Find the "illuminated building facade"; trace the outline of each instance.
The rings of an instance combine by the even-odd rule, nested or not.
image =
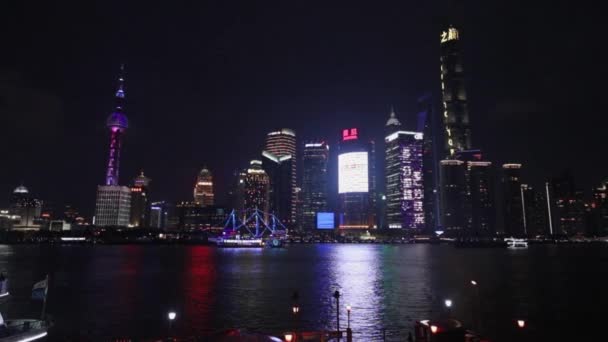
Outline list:
[[[258,160],[252,160],[246,174],[244,181],[244,209],[247,210],[258,209],[268,213],[269,210],[269,202],[270,180],[267,174],[262,167],[262,161]]]
[[[291,171],[289,174],[289,181],[281,178],[288,173],[281,170],[278,181],[273,179],[273,175],[269,175],[270,179],[271,205],[271,209],[279,218],[284,224],[291,225],[295,224],[296,218],[296,196],[297,176],[296,172],[297,154],[296,135],[294,131],[290,129],[284,128],[280,130],[271,132],[267,134],[266,142],[264,151],[266,155],[271,155],[282,165],[290,164]],[[278,202],[283,200],[288,191],[290,198],[283,202]],[[286,190],[285,186],[289,187]]]
[[[131,203],[130,194],[130,188],[118,185],[119,175],[119,166],[122,143],[122,138],[128,127],[128,120],[124,112],[124,104],[125,98],[123,73],[125,68],[121,65],[121,72],[118,81],[118,86],[115,96],[115,109],[105,122],[110,131],[110,141],[108,163],[106,173],[106,180],[105,185],[98,186],[95,214],[95,224],[99,226],[128,226],[130,219],[130,207]]]
[[[156,202],[152,202],[150,206],[150,210],[149,227],[152,228],[163,229],[167,228],[168,224],[168,219],[171,209],[172,209],[170,204],[164,201],[160,201]]]
[[[503,164],[502,169],[503,204],[504,232],[506,236],[527,236],[524,221],[524,208],[523,204],[525,199],[521,179],[521,164],[509,163],[511,164]]]
[[[443,108],[443,121],[445,133],[445,147],[447,158],[452,158],[457,151],[467,150],[471,149],[471,140],[469,118],[467,103],[467,97],[465,87],[465,81],[459,31],[453,27],[449,27],[448,30],[442,32],[440,37],[441,53],[440,59],[441,81],[441,85]]]
[[[208,206],[214,205],[214,201],[213,180],[212,174],[208,168],[204,167],[200,172],[199,171],[193,193],[194,202],[203,207]]]
[[[569,172],[564,172],[561,176],[551,179],[551,197],[554,202],[555,210],[554,215],[556,216],[554,222],[554,234],[559,234],[572,235],[585,232],[585,214],[583,194],[580,190],[576,189],[573,175]]]
[[[146,177],[142,171],[133,181],[133,183],[130,189],[131,191],[130,225],[132,227],[144,227],[148,225],[149,215],[149,190],[150,178]]]
[[[342,138],[339,146],[338,165],[338,194],[339,216],[339,229],[364,229],[375,228],[375,210],[374,206],[375,186],[373,163],[374,146],[373,141],[367,142],[360,138],[359,133],[357,128],[351,128],[342,130]]]
[[[10,203],[10,208],[7,216],[11,218],[13,222],[13,228],[18,229],[40,229],[39,219],[42,213],[42,201],[33,197],[25,186],[22,185],[16,188],[15,188],[11,196]]]
[[[181,202],[176,205],[176,210],[178,218],[178,228],[189,230],[193,230],[213,228],[223,228],[223,227],[228,216],[228,212],[225,208],[217,206],[207,206],[201,207],[198,202]]]
[[[470,235],[478,237],[488,237],[496,233],[495,224],[496,218],[495,214],[496,210],[494,204],[494,175],[492,163],[488,161],[476,160],[466,162],[467,169],[465,178],[468,186],[467,198],[467,205],[470,209],[470,219],[467,218]]]
[[[422,230],[425,228],[423,171],[423,134],[419,132],[414,132],[397,129],[385,137],[386,150],[385,154],[386,198],[386,213],[388,228],[398,228]],[[392,126],[396,129],[399,125],[390,125],[397,120],[393,111],[387,123],[387,128]]]
[[[423,169],[424,197],[425,229],[427,233],[431,233],[435,231],[440,224],[439,180],[439,164],[438,141],[436,134],[441,131],[437,127],[439,122],[434,109],[431,95],[427,94],[418,99],[418,124],[417,131],[423,133]]]
[[[327,169],[329,157],[329,145],[324,141],[315,141],[304,144],[302,163],[302,189],[301,193],[302,211],[302,229],[313,230],[316,226],[316,213],[327,211]]]

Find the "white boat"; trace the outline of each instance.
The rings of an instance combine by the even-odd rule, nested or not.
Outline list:
[[[219,238],[216,243],[218,247],[257,247],[259,248],[264,247],[264,243],[263,239],[259,238],[250,239],[230,238]]]
[[[16,320],[6,320],[3,325],[0,325],[0,342],[26,342],[39,340],[47,336],[47,331],[48,327],[47,323],[41,320],[31,319],[18,319]]]
[[[507,247],[511,249],[515,249],[528,248],[528,242],[526,239],[506,238],[503,240],[507,243]]]

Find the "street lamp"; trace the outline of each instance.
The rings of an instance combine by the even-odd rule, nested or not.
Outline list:
[[[472,280],[470,281],[471,285],[476,286],[479,284],[474,280]]]
[[[346,306],[347,314],[347,329],[350,329],[350,320],[351,306],[349,305]]]
[[[169,335],[171,335],[172,326],[172,322],[176,319],[176,312],[172,311],[169,311],[167,316],[169,321]]]
[[[449,309],[451,308],[453,303],[451,299],[446,299],[444,302],[445,306]]]
[[[436,334],[438,330],[438,327],[435,325],[431,325],[430,327],[432,334]]]
[[[336,309],[337,325],[337,329],[338,333],[340,331],[339,312],[339,303],[340,293],[337,289],[332,296],[336,299]]]
[[[292,312],[295,314],[299,313],[299,308],[300,310],[299,306],[295,305],[292,308]]]
[[[285,333],[284,337],[286,342],[292,342],[293,340],[293,334],[291,333]]]
[[[517,326],[521,329],[525,328],[526,323],[525,320],[520,320],[522,319],[518,320],[517,321]]]

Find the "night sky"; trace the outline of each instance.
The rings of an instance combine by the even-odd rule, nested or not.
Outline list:
[[[380,141],[390,105],[394,105],[405,128],[415,129],[416,98],[428,91],[439,95],[439,33],[450,22],[461,28],[467,77],[473,145],[484,150],[488,159],[496,163],[523,162],[526,181],[536,184],[571,167],[579,187],[588,191],[608,176],[604,134],[608,123],[605,102],[605,32],[601,10],[557,1],[375,1],[361,2],[229,1],[163,2],[165,6],[109,0],[97,2],[81,1],[78,5],[23,1],[0,5],[0,144],[3,156],[0,171],[0,206],[6,206],[13,188],[22,182],[38,197],[58,204],[73,203],[88,215],[92,214],[97,186],[104,181],[108,136],[105,121],[112,108],[119,63],[126,63],[126,113],[131,123],[125,139],[121,167],[121,183],[126,184],[142,169],[153,181],[153,200],[190,200],[196,173],[205,164],[214,172],[218,199],[223,200],[230,174],[260,155],[266,132],[282,127],[295,128],[299,139],[327,138],[334,148],[341,128],[358,127],[363,133]]]

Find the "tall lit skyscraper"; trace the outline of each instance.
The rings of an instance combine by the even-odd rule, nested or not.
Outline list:
[[[441,51],[440,61],[441,75],[441,82],[443,109],[443,120],[445,132],[445,149],[447,158],[452,158],[457,151],[467,150],[471,149],[471,139],[469,119],[462,54],[460,43],[460,38],[459,31],[455,28],[450,26],[447,30],[442,32],[440,37]]]
[[[106,180],[105,185],[98,186],[95,216],[95,224],[99,226],[128,226],[130,218],[130,188],[118,185],[119,175],[119,166],[122,143],[122,138],[128,127],[128,120],[124,112],[124,103],[125,99],[123,70],[125,66],[121,66],[121,72],[118,81],[118,85],[115,97],[116,108],[107,119],[106,124],[110,131],[110,142],[108,163],[106,173]]]
[[[422,230],[425,226],[424,206],[423,161],[423,134],[419,132],[413,132],[398,129],[400,125],[393,111],[386,125],[388,135],[385,138],[386,147],[385,160],[386,192],[386,215],[389,228],[402,228]]]
[[[526,235],[524,221],[524,208],[523,204],[525,199],[521,180],[521,164],[508,163],[502,166],[503,207],[504,225],[504,231],[507,236],[522,236]]]
[[[360,138],[359,133],[357,128],[351,128],[342,130],[342,137],[339,145],[338,166],[338,193],[339,215],[339,229],[366,229],[375,227],[375,210],[374,206],[375,184],[373,177],[373,160],[374,146],[373,141],[366,142]]]
[[[209,169],[203,166],[203,169],[199,172],[193,192],[194,202],[203,207],[210,206],[214,205],[213,179],[213,177]]]
[[[440,160],[441,184],[441,197],[442,219],[443,229],[450,235],[462,235],[467,226],[465,211],[466,206],[465,202],[467,198],[466,185],[465,162],[458,160]]]
[[[308,230],[316,228],[316,213],[327,211],[327,168],[329,157],[329,145],[324,141],[314,141],[304,144],[302,163],[302,190],[301,194],[302,200],[302,228]]]
[[[36,219],[40,218],[42,211],[42,201],[33,197],[25,186],[22,185],[15,188],[11,196],[9,214],[16,219],[14,226],[15,229],[21,229],[32,230],[40,228],[40,224],[36,222]]]
[[[258,160],[252,160],[246,174],[244,181],[244,210],[258,209],[268,213],[269,210],[269,199],[270,181],[268,176],[262,167],[262,162]]]
[[[296,162],[297,158],[296,151],[296,135],[294,130],[284,128],[278,131],[274,131],[267,134],[266,143],[263,153],[264,169],[270,178],[270,210],[285,224],[292,226],[296,220]]]
[[[135,227],[143,227],[149,225],[149,190],[150,178],[146,177],[142,171],[133,181],[131,188],[131,198],[130,221],[130,226]]]
[[[470,235],[480,237],[487,237],[495,234],[495,226],[494,187],[494,175],[491,161],[466,161],[467,169],[468,197],[467,204],[470,208],[470,226]]]

